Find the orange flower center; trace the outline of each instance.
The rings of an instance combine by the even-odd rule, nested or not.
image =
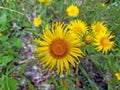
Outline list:
[[[110,40],[109,39],[105,37],[106,38],[102,38],[101,40],[101,44],[105,47],[106,47],[110,44]]]
[[[56,58],[61,58],[65,57],[68,53],[68,46],[67,42],[63,41],[65,40],[59,39],[54,40],[50,45],[50,49],[49,47],[50,53],[51,55]]]

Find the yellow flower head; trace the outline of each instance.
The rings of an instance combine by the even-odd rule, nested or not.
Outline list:
[[[115,76],[116,76],[119,81],[120,79],[120,73],[116,73]]]
[[[85,33],[88,27],[87,28],[87,24],[80,20],[73,20],[73,22],[72,20],[68,26],[69,29],[76,34],[82,35],[81,34]]]
[[[63,90],[67,90],[68,87],[68,83],[65,81],[64,81],[60,84],[62,84]]]
[[[41,3],[45,2],[45,0],[39,0],[40,4]]]
[[[89,44],[93,42],[94,39],[92,34],[86,34],[83,36],[83,40],[85,44]]]
[[[40,3],[46,3],[44,4],[49,5],[51,1],[52,0],[39,0]]]
[[[101,32],[106,32],[107,30],[107,29],[106,25],[102,22],[94,22],[91,26],[92,31],[95,35],[100,33]]]
[[[114,47],[114,42],[110,40],[116,36],[110,34],[112,33],[109,32],[102,32],[98,34],[95,38],[95,42],[94,43],[96,47],[97,52],[98,51],[102,51],[102,53],[106,53],[111,49]]]
[[[42,24],[42,21],[39,17],[35,17],[33,20],[33,22],[34,26],[38,27],[39,26]]]
[[[104,7],[106,6],[105,3],[101,3],[101,7],[105,8]]]
[[[69,5],[71,6],[67,7],[66,11],[68,16],[76,17],[79,13],[79,11],[78,7],[74,5]]]
[[[39,39],[35,40],[40,46],[36,48],[36,52],[39,54],[36,56],[41,57],[42,57],[40,61],[41,64],[44,64],[44,68],[46,68],[50,71],[55,67],[57,67],[57,74],[58,74],[62,75],[64,70],[67,74],[70,72],[69,64],[70,64],[75,67],[77,62],[76,60],[80,61],[78,57],[82,57],[83,55],[82,51],[79,49],[80,43],[78,39],[76,39],[77,36],[75,34],[71,33],[67,30],[68,28],[63,24],[65,23],[57,22],[54,24],[52,24],[52,30],[50,30],[49,31],[48,26],[47,24],[45,31],[44,29],[42,41]]]

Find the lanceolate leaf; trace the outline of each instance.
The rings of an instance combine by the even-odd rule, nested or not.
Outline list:
[[[17,90],[17,86],[18,84],[16,80],[12,78],[5,76],[4,75],[3,84],[3,90]]]

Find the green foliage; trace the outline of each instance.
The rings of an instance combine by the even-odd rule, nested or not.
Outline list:
[[[11,38],[10,41],[12,45],[19,49],[22,48],[22,41],[20,39],[16,38]]]
[[[4,27],[8,26],[7,25],[7,18],[6,14],[1,14],[3,15],[0,15],[1,16],[0,19],[0,30],[2,31],[6,29]]]
[[[17,90],[17,84],[18,84],[16,80],[8,77],[6,76],[4,76],[2,81],[3,85],[3,90]]]
[[[0,63],[2,67],[3,65],[3,67],[7,65],[7,63],[8,63],[13,60],[13,56],[0,56]]]
[[[90,45],[85,46],[81,47],[81,49],[85,54],[85,58],[80,60],[82,61],[78,64],[77,69],[74,70],[74,67],[69,67],[72,69],[70,75],[65,75],[64,77],[60,77],[55,74],[45,80],[45,83],[54,85],[55,90],[104,90],[102,84],[106,85],[107,86],[107,90],[119,90],[120,86],[119,82],[116,77],[115,74],[119,72],[120,66],[120,1],[118,0],[51,0],[52,2],[47,6],[44,4],[39,2],[39,0],[0,0],[0,33],[2,33],[2,36],[0,36],[0,90],[18,90],[18,89],[21,84],[22,80],[18,80],[17,76],[18,77],[22,78],[24,77],[29,89],[30,90],[44,90],[45,88],[41,86],[42,87],[35,87],[31,81],[25,76],[24,75],[26,71],[27,64],[21,65],[15,65],[16,62],[21,62],[25,57],[21,55],[20,51],[22,51],[24,47],[23,44],[29,43],[23,39],[27,38],[26,37],[28,33],[32,36],[32,39],[28,40],[30,44],[31,43],[34,44],[33,39],[36,38],[43,37],[42,34],[43,30],[44,30],[46,25],[58,21],[63,21],[68,24],[71,20],[78,19],[79,19],[86,22],[89,26],[95,21],[104,21],[110,31],[112,31],[115,36],[114,40],[113,40],[116,44],[113,50],[111,51],[107,54],[103,54],[100,52],[96,51],[94,46]],[[66,8],[72,4],[77,5],[80,11],[80,14],[76,17],[71,17],[67,16],[66,12]],[[39,27],[35,27],[33,23],[33,18],[37,16],[42,19],[42,23]],[[100,74],[97,80],[100,82],[96,82],[95,83],[96,78],[94,76],[98,74]],[[101,5],[104,1],[106,7],[102,7]],[[32,63],[32,66],[36,65],[36,63]],[[102,77],[102,80],[100,81],[98,79],[101,79],[100,76]],[[77,81],[79,84],[78,86],[76,83]],[[110,2],[106,2],[106,4],[105,1],[109,1]],[[26,48],[25,51],[27,50]],[[77,73],[74,72],[76,71]]]

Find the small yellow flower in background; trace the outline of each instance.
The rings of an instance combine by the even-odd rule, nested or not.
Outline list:
[[[63,83],[62,81],[62,86],[65,87],[67,87],[68,83],[64,81]]]
[[[51,1],[52,0],[39,0],[40,3],[46,3],[44,4],[49,5]]]
[[[40,4],[41,3],[45,2],[45,0],[39,0]]]
[[[79,34],[80,35],[86,32],[88,27],[87,28],[87,24],[84,22],[80,20],[73,20],[73,22],[72,20],[68,26],[69,29],[76,34]]]
[[[101,7],[105,8],[104,7],[106,6],[105,3],[101,3]]]
[[[78,7],[74,5],[69,5],[71,6],[67,7],[66,11],[68,16],[76,17],[79,13],[79,11]]]
[[[0,33],[0,38],[2,35],[2,33]]]
[[[52,30],[50,30],[49,31],[48,26],[47,24],[46,28],[43,33],[43,38],[42,42],[40,39],[34,40],[39,44],[39,48],[38,46],[35,51],[38,53],[37,57],[41,57],[42,58],[38,61],[42,64],[44,64],[44,68],[48,69],[50,72],[55,66],[57,69],[57,74],[63,75],[62,74],[64,73],[62,72],[70,73],[70,69],[69,64],[70,64],[75,67],[76,67],[77,60],[79,63],[79,58],[77,57],[83,57],[84,54],[83,53],[80,49],[80,47],[79,49],[80,43],[78,39],[76,39],[77,36],[75,34],[71,33],[69,33],[68,28],[63,24],[65,23],[57,22],[53,24],[52,25]]]
[[[65,81],[63,81],[62,84],[63,90],[68,90],[68,89],[67,86],[68,88],[68,83]]]
[[[115,37],[115,36],[110,33],[112,32],[102,32],[98,34],[95,38],[94,43],[96,47],[97,52],[98,51],[102,51],[102,53],[106,53],[110,50],[113,49],[113,48],[115,44],[113,41],[110,40]]]
[[[95,35],[100,33],[101,32],[106,32],[108,29],[104,23],[102,22],[94,22],[91,26],[92,31]]]
[[[81,46],[83,46],[91,44],[94,42],[94,36],[91,32],[87,31],[81,35],[78,35],[78,39],[80,40],[81,44]]]
[[[51,1],[52,0],[45,0],[45,1],[48,5]]]
[[[91,34],[85,34],[83,37],[83,42],[84,40],[85,44],[89,44],[93,42],[94,40],[93,35]]]
[[[115,76],[116,76],[119,81],[120,79],[120,73],[116,73]]]
[[[34,26],[38,27],[39,26],[42,24],[42,21],[39,17],[35,17],[33,20],[33,22]]]

